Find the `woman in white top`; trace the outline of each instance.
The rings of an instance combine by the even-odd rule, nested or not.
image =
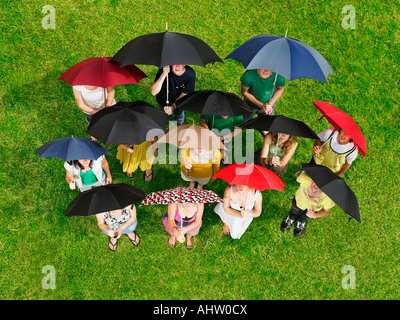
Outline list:
[[[98,221],[98,226],[104,233],[110,237],[109,242],[109,249],[115,252],[118,240],[122,234],[126,234],[133,244],[133,245],[138,246],[140,242],[140,239],[134,231],[137,226],[136,209],[134,205],[130,205],[124,208],[96,214],[96,217]]]
[[[234,239],[240,239],[240,238],[246,230],[254,218],[260,216],[262,208],[262,196],[259,190],[242,185],[230,185],[232,186],[227,186],[224,193],[223,202],[219,203],[213,210],[220,216],[223,223],[223,230],[224,234],[229,235]]]
[[[114,95],[115,97],[115,92],[114,87],[109,87],[105,89],[101,87],[86,85],[77,85],[73,87],[73,91],[76,102],[78,106],[87,116],[86,118],[87,122],[90,122],[91,116],[98,111],[106,106],[107,107],[115,104]],[[104,96],[106,90],[106,99]]]
[[[64,163],[64,167],[66,170],[66,180],[69,185],[71,189],[79,188],[81,192],[91,189],[93,187],[101,186],[112,182],[112,179],[108,163],[105,157],[102,156],[95,160],[84,159],[69,161]]]

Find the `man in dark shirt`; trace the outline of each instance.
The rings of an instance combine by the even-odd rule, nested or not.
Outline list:
[[[159,69],[151,88],[151,94],[155,96],[160,108],[163,108],[164,112],[170,115],[173,113],[174,117],[178,125],[183,124],[185,115],[183,111],[179,112],[173,110],[176,108],[175,101],[187,94],[194,91],[195,87],[195,81],[196,75],[194,71],[190,66],[182,65],[174,65],[170,66],[166,66]],[[167,81],[163,81],[168,77],[168,97],[167,94]]]

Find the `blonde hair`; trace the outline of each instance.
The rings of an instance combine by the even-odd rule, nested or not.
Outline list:
[[[290,135],[288,139],[283,144],[282,148],[282,152],[285,156],[287,154],[292,147],[297,141],[293,135]],[[274,132],[271,132],[271,145],[276,145],[278,137],[278,133]]]

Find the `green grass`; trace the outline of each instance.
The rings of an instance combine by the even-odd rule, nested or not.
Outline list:
[[[0,164],[0,299],[25,300],[49,299],[222,299],[284,300],[311,299],[397,299],[399,282],[399,182],[398,159],[400,142],[399,113],[399,4],[395,1],[285,1],[281,2],[238,0],[190,2],[184,1],[57,1],[50,2],[27,1],[18,6],[11,2],[2,2],[0,61]],[[325,120],[317,121],[320,116],[311,100],[328,101],[353,116],[367,139],[368,157],[360,155],[345,175],[345,179],[358,197],[362,222],[347,221],[348,216],[336,207],[323,219],[310,220],[302,239],[294,238],[291,232],[283,234],[279,229],[280,222],[288,213],[297,184],[293,175],[311,156],[312,141],[299,138],[299,146],[283,179],[287,185],[283,193],[272,190],[263,191],[263,212],[251,225],[240,240],[234,240],[222,234],[222,225],[212,206],[206,206],[202,227],[190,252],[181,244],[172,249],[167,244],[168,236],[160,220],[166,206],[138,207],[138,234],[143,242],[135,249],[126,237],[122,238],[115,253],[107,249],[107,239],[98,228],[94,217],[64,217],[65,208],[79,193],[68,189],[62,160],[40,159],[33,151],[52,139],[73,135],[87,137],[84,116],[76,106],[70,86],[56,79],[67,69],[81,60],[101,55],[112,56],[128,41],[142,34],[164,31],[166,22],[169,31],[192,34],[204,40],[223,58],[251,37],[261,34],[283,35],[288,27],[288,35],[314,47],[325,57],[335,72],[326,84],[308,78],[287,82],[285,91],[276,108],[277,113],[304,121],[318,133],[330,126]],[[157,164],[154,168],[154,180],[148,184],[143,181],[143,173],[138,170],[133,181],[126,178],[115,155],[117,146],[106,146],[113,155],[108,157],[114,183],[132,183],[147,193],[186,184],[180,177],[178,165]],[[204,67],[194,67],[197,74],[196,90],[217,89],[240,94],[239,78],[245,69],[233,60]],[[142,100],[157,105],[149,89],[158,68],[150,66],[139,66],[149,76],[138,85],[116,86],[116,99],[124,101]],[[41,27],[42,9],[48,3],[56,8],[56,28],[46,30]],[[356,29],[342,29],[342,6],[352,4],[356,10]],[[56,271],[56,290],[42,289],[42,267],[52,265]],[[352,265],[356,271],[356,290],[342,289],[342,267]],[[206,186],[222,196],[226,183],[218,180]],[[255,147],[262,145],[261,135],[255,135]],[[197,121],[198,115],[187,113],[187,119]]]

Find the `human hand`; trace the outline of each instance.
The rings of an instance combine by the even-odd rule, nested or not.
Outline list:
[[[185,164],[185,168],[188,170],[189,170],[193,167],[192,166],[190,159],[188,159]]]
[[[168,65],[166,66],[164,66],[163,69],[163,74],[166,75],[170,72],[170,66]]]
[[[306,214],[309,218],[316,218],[316,215],[314,210],[313,209],[309,209]]]
[[[129,147],[127,150],[128,153],[133,153],[134,152],[134,148]]]
[[[263,109],[264,113],[268,114],[272,114],[272,106],[271,104],[267,102],[268,103],[266,103],[263,105]]]
[[[217,179],[215,177],[211,177],[210,182],[213,182]]]
[[[273,157],[272,155],[271,162],[272,164],[276,166],[280,166],[280,159],[279,157],[274,155]]]
[[[252,217],[252,213],[248,211],[245,209],[244,208],[241,212],[242,218]]]
[[[94,137],[92,136],[90,137],[92,141],[96,142],[98,140]]]
[[[319,154],[322,150],[323,149],[319,146],[314,146],[313,148],[313,152],[317,154]]]
[[[75,182],[73,179],[69,184],[70,189],[73,190],[76,188]]]
[[[112,182],[112,177],[110,176],[106,178],[106,184],[111,184]]]
[[[177,228],[177,232],[175,232],[176,241],[177,240],[179,241],[177,242],[183,243],[185,241],[185,237],[184,234],[182,234]]]
[[[112,229],[109,229],[108,234],[110,237],[115,238],[117,236],[116,231],[113,227]]]
[[[165,106],[164,108],[164,112],[168,114],[169,115],[173,114],[172,113],[173,108],[170,106]]]

